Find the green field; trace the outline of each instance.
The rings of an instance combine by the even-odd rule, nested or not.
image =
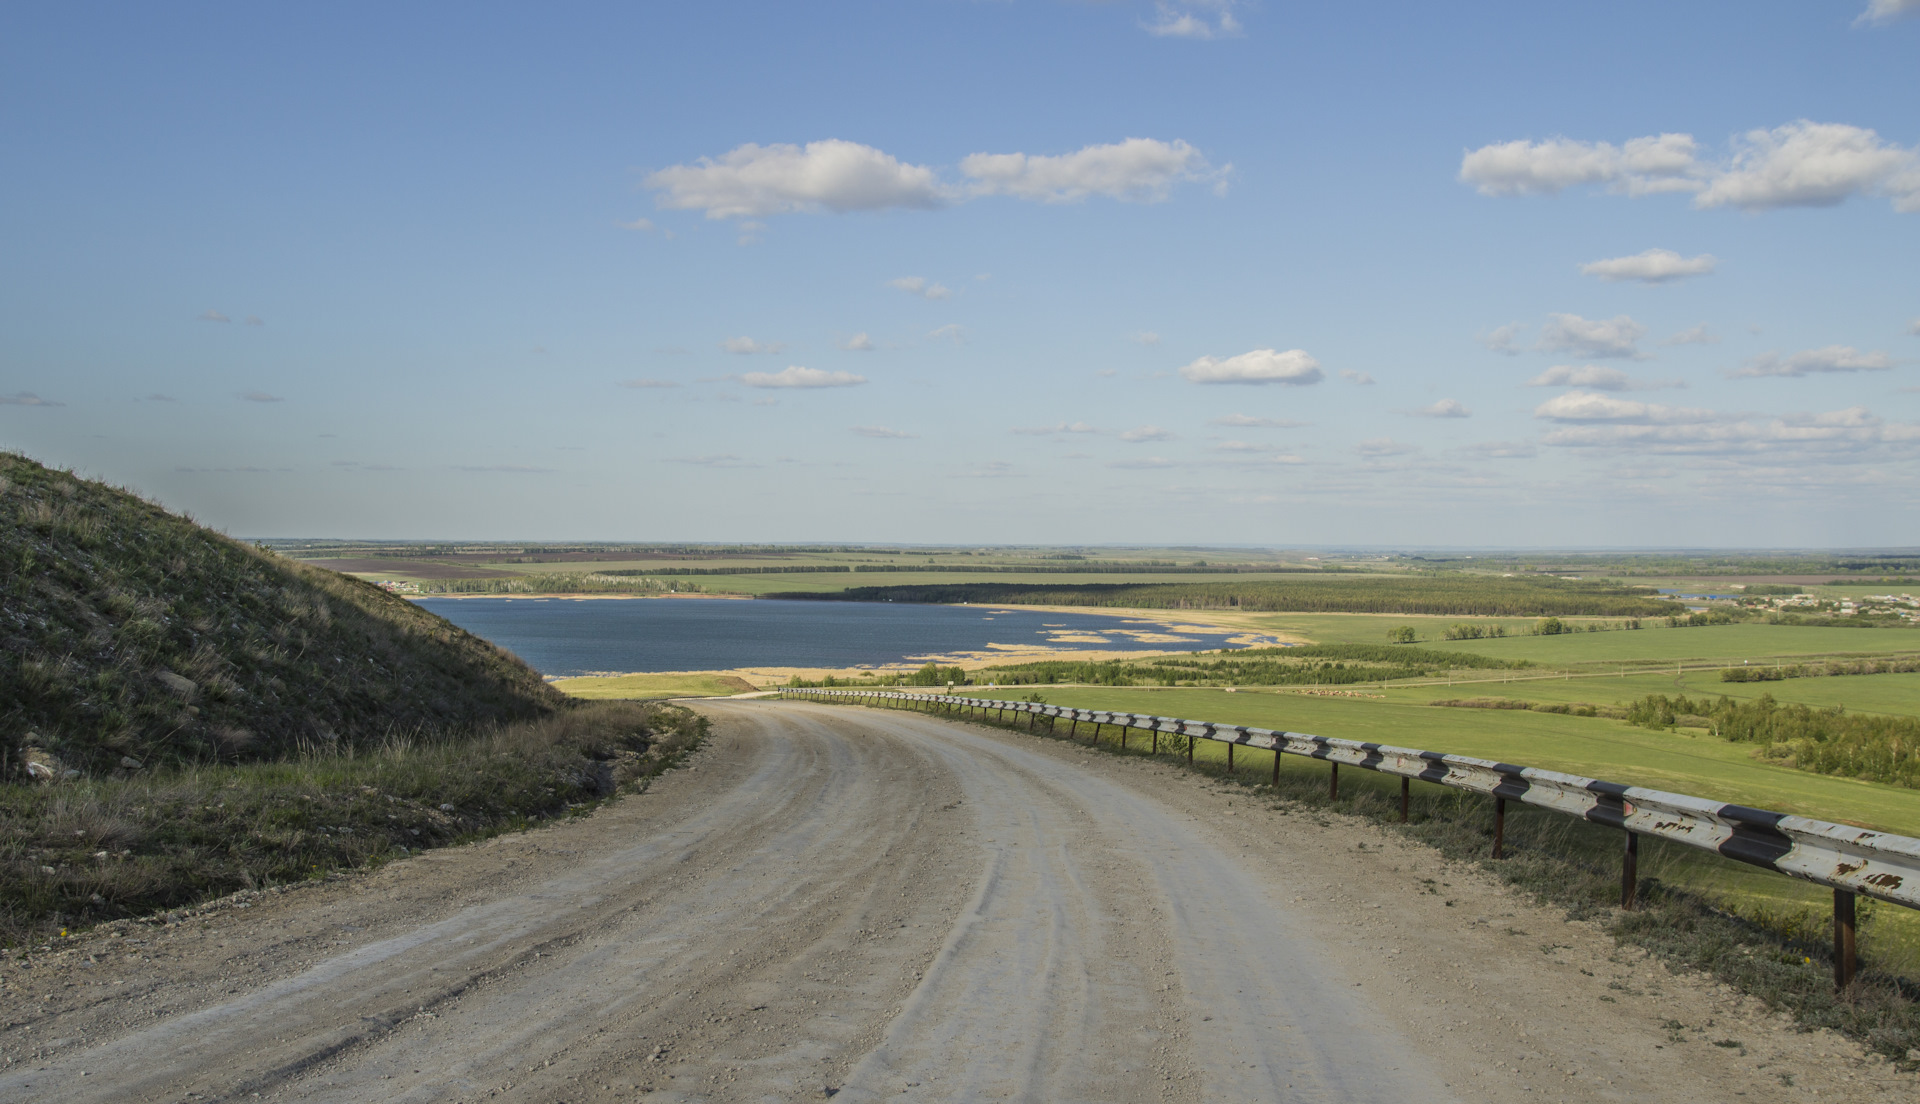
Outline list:
[[[692,673],[648,673],[556,679],[551,685],[570,696],[585,699],[645,700],[674,698],[727,696],[756,689],[752,684],[735,676],[715,673],[696,672]]]
[[[1920,672],[1790,679],[1773,682],[1722,683],[1716,670],[1690,670],[1677,677],[1674,673],[1524,678],[1513,681],[1462,681],[1441,685],[1386,687],[1389,701],[1419,703],[1446,698],[1496,697],[1551,703],[1623,704],[1650,694],[1753,700],[1766,693],[1783,703],[1800,703],[1816,708],[1842,708],[1850,711],[1912,716],[1920,704]]]

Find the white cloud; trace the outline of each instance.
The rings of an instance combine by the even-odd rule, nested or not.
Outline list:
[[[618,224],[620,228],[651,234],[658,234],[669,241],[675,237],[673,231],[660,227],[647,218],[642,217],[631,221]]]
[[[1180,368],[1179,375],[1191,382],[1206,384],[1268,384],[1307,385],[1319,382],[1323,374],[1317,361],[1302,350],[1295,349],[1278,352],[1272,349],[1258,349],[1225,359],[1204,356]]]
[[[44,399],[33,393],[24,391],[14,393],[10,395],[0,395],[0,405],[13,405],[39,407],[57,407],[65,405],[59,402]]]
[[[1920,0],[1869,0],[1868,5],[1856,19],[1854,25],[1884,25],[1904,17],[1920,13]]]
[[[247,315],[244,320],[244,324],[250,326],[264,326],[264,320],[256,315]]]
[[[1452,419],[1471,417],[1471,411],[1457,400],[1446,398],[1412,411],[1415,416]]]
[[[1920,151],[1883,141],[1874,130],[1845,124],[1818,123],[1803,119],[1770,129],[1754,129],[1734,139],[1723,160],[1703,161],[1690,134],[1666,134],[1629,140],[1621,146],[1556,138],[1543,142],[1515,141],[1489,145],[1463,155],[1459,178],[1489,196],[1554,194],[1576,184],[1603,184],[1612,192],[1636,196],[1666,192],[1691,192],[1698,209],[1727,206],[1756,211],[1793,206],[1831,206],[1855,195],[1884,194],[1898,212],[1920,211]]]
[[[196,316],[197,320],[218,323],[230,323],[231,319],[218,310],[213,309],[209,309]]]
[[[1503,325],[1479,335],[1478,339],[1481,344],[1490,350],[1503,355],[1518,355],[1520,350],[1515,343],[1520,331],[1525,327],[1522,323],[1515,322]]]
[[[1601,260],[1580,265],[1581,273],[1612,282],[1629,280],[1653,284],[1713,273],[1718,259],[1707,253],[1689,258],[1671,250],[1652,248],[1635,255]]]
[[[1014,428],[1010,432],[1018,435],[1041,436],[1051,436],[1061,434],[1093,434],[1099,432],[1096,428],[1084,422],[1077,421],[1072,423],[1062,422],[1052,426]]]
[[[1534,410],[1534,417],[1566,423],[1628,422],[1648,424],[1695,424],[1717,420],[1721,416],[1707,410],[1682,408],[1622,399],[1587,391],[1574,391],[1549,399]]]
[[[755,468],[763,465],[746,461],[734,454],[707,454],[702,456],[670,458],[671,462],[717,468]]]
[[[1310,423],[1299,421],[1257,417],[1238,414],[1234,414],[1211,419],[1209,424],[1227,427],[1266,428],[1295,428],[1304,426]]]
[[[913,439],[918,435],[880,426],[861,426],[852,428],[851,432],[859,436],[877,439]]]
[[[1594,365],[1576,366],[1561,365],[1551,367],[1527,383],[1530,387],[1572,387],[1603,391],[1641,391],[1685,387],[1682,381],[1655,381],[1632,377],[1619,369]]]
[[[1162,457],[1155,456],[1142,459],[1117,461],[1109,463],[1107,467],[1117,469],[1164,469],[1178,466],[1175,461]]]
[[[1861,351],[1851,346],[1832,345],[1816,349],[1805,350],[1783,357],[1773,352],[1751,359],[1746,366],[1729,374],[1730,378],[1800,377],[1813,374],[1848,373],[1864,371],[1884,371],[1893,368],[1892,359],[1884,351]]]
[[[1184,0],[1180,2],[1157,0],[1154,20],[1141,26],[1152,36],[1204,40],[1240,36],[1243,28],[1232,12],[1236,0]]]
[[[1077,202],[1095,194],[1124,201],[1153,202],[1166,200],[1174,183],[1218,178],[1231,168],[1213,172],[1199,151],[1184,141],[1166,142],[1154,139],[1130,138],[1117,143],[1085,147],[1072,153],[1054,156],[1022,154],[972,154],[962,159],[960,169],[969,179],[968,192],[974,196],[1003,195],[1050,203]]]
[[[1354,447],[1354,451],[1363,457],[1378,458],[1410,454],[1419,451],[1418,446],[1397,442],[1390,438],[1376,438],[1361,441]]]
[[[964,344],[966,331],[964,327],[957,323],[949,323],[936,328],[928,333],[927,337],[938,340],[950,340],[956,347]]]
[[[1161,342],[1160,335],[1152,331],[1141,331],[1126,336],[1126,341],[1144,346],[1158,346]]]
[[[1733,206],[1751,211],[1790,206],[1832,206],[1856,194],[1879,192],[1890,196],[1897,211],[1920,211],[1920,157],[1912,150],[1883,142],[1873,130],[1841,124],[1821,124],[1802,120],[1775,129],[1749,131],[1738,145],[1731,165],[1695,198],[1697,207]]]
[[[779,342],[760,342],[748,336],[725,338],[720,344],[721,348],[729,353],[740,355],[775,354],[785,351],[786,345]]]
[[[1464,154],[1459,172],[1460,181],[1475,185],[1482,194],[1493,196],[1555,194],[1577,184],[1605,183],[1613,190],[1634,194],[1693,189],[1698,168],[1693,137],[1683,133],[1631,139],[1618,148],[1607,142],[1586,142],[1557,138],[1537,143],[1521,140],[1489,145]]]
[[[887,286],[892,287],[929,300],[940,300],[948,298],[952,293],[948,288],[936,282],[931,282],[920,276],[906,276],[887,281]]]
[[[1717,344],[1720,340],[1718,336],[1710,332],[1705,323],[1677,332],[1660,343],[1663,345],[1674,346],[1696,344]]]
[[[1375,380],[1370,374],[1352,369],[1341,369],[1338,373],[1339,377],[1358,386],[1369,386],[1374,384]]]
[[[1174,434],[1164,428],[1148,424],[1124,431],[1120,434],[1120,439],[1125,442],[1132,443],[1139,443],[1165,441],[1173,438]]]
[[[655,389],[674,388],[681,385],[673,381],[648,378],[638,378],[619,381],[618,386],[631,389]]]
[[[839,348],[849,351],[872,351],[877,347],[872,338],[865,332],[858,332],[838,343]]]
[[[1920,318],[1915,318],[1908,324],[1906,332],[1910,335],[1915,336],[1920,336]]]
[[[932,168],[903,163],[872,147],[835,138],[805,144],[742,145],[718,158],[701,158],[696,164],[672,166],[648,175],[643,183],[656,193],[656,204],[664,209],[703,210],[709,219],[755,218],[784,213],[869,211],[890,208],[934,208],[945,203],[945,194]]]
[[[249,391],[238,394],[238,397],[249,402],[262,403],[276,403],[284,401],[282,397],[261,391]]]
[[[777,373],[750,372],[740,376],[740,381],[747,386],[758,388],[783,388],[806,389],[846,387],[860,385],[868,382],[865,377],[842,371],[828,371],[798,366],[790,366]]]
[[[1664,408],[1655,408],[1649,416],[1622,415],[1603,424],[1569,425],[1553,430],[1542,439],[1546,444],[1565,447],[1622,448],[1640,452],[1711,454],[1748,452],[1763,455],[1780,462],[1801,463],[1825,457],[1859,455],[1890,445],[1909,457],[1920,447],[1920,425],[1886,422],[1859,406],[1815,414],[1795,414],[1764,420],[1692,410],[1688,417],[1658,416]]]
[[[1538,447],[1528,442],[1511,442],[1493,441],[1463,446],[1459,451],[1483,458],[1500,459],[1532,458],[1538,454]]]
[[[1543,327],[1537,347],[1545,350],[1574,352],[1588,357],[1646,359],[1646,355],[1637,349],[1636,342],[1646,335],[1646,328],[1624,314],[1605,320],[1589,320],[1573,314],[1553,313]]]
[[[767,228],[765,223],[753,220],[747,220],[737,224],[738,233],[737,244],[744,247],[760,244],[763,239],[761,235]]]

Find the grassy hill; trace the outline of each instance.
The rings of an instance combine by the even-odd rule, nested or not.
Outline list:
[[[0,780],[24,778],[31,758],[38,773],[76,771],[89,776],[166,766],[275,759],[307,748],[346,750],[396,734],[419,735],[540,719],[564,703],[519,659],[370,584],[229,539],[124,491],[47,468],[18,455],[0,454]]]

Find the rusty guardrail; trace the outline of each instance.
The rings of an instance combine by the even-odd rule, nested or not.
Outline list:
[[[1920,908],[1920,839],[1546,770],[1450,754],[1260,728],[1129,713],[1078,709],[1041,703],[861,689],[783,688],[780,696],[906,701],[977,713],[1027,715],[1029,728],[1044,719],[1050,730],[1058,719],[1091,725],[1120,727],[1123,747],[1129,731],[1151,732],[1156,753],[1163,734],[1185,739],[1189,762],[1199,739],[1225,743],[1230,770],[1236,746],[1273,751],[1273,779],[1277,784],[1281,755],[1297,755],[1330,763],[1330,794],[1338,796],[1338,768],[1343,764],[1401,777],[1401,819],[1407,818],[1411,781],[1418,780],[1491,796],[1495,801],[1494,859],[1502,857],[1506,801],[1515,800],[1623,830],[1622,908],[1635,907],[1638,841],[1641,834],[1667,839],[1834,889],[1835,984],[1847,986],[1856,972],[1854,905],[1857,894],[1912,908]]]

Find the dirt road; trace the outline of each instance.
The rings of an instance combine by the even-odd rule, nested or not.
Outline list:
[[[712,703],[716,737],[694,766],[586,819],[403,861],[366,876],[232,901],[158,927],[128,924],[55,954],[0,961],[0,1101],[289,1100],[359,1101],[880,1099],[1157,1101],[1912,1100],[1920,1086],[1827,1033],[1798,1034],[1717,986],[1617,951],[1602,934],[1526,904],[1481,875],[1353,821],[1272,810],[1245,794],[1157,763],[902,713],[766,701]]]

